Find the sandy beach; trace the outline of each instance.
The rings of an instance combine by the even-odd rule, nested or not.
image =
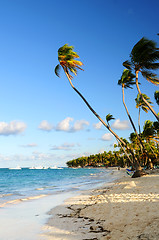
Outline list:
[[[140,239],[145,240],[159,240],[159,170],[153,170],[148,172],[150,173],[142,177],[133,179],[125,173],[125,170],[120,170],[120,178],[112,184],[106,184],[97,189],[84,191],[79,195],[66,200],[63,204],[49,211],[49,219],[47,223],[43,228],[43,232],[40,239],[57,240],[106,240],[110,239],[114,240],[118,239],[125,240],[129,239],[134,240]],[[114,170],[113,174],[119,173],[119,171]]]

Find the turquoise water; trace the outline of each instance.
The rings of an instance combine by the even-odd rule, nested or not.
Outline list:
[[[20,170],[0,169],[0,207],[4,207],[7,203],[11,203],[15,201],[28,200],[32,198],[44,195],[52,195],[65,192],[83,190],[88,188],[92,188],[103,182],[109,182],[113,181],[113,177],[111,174],[111,170],[103,169],[81,169],[83,168],[77,169],[66,168],[60,169],[29,169],[25,168]]]

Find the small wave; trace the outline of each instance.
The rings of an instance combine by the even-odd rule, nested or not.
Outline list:
[[[15,204],[26,201],[32,200],[39,199],[43,197],[47,196],[49,195],[44,194],[40,194],[42,195],[27,197],[28,198],[16,199],[5,202],[0,205],[0,209],[1,208],[7,205],[11,204]]]
[[[0,198],[8,197],[9,196],[10,196],[14,194],[0,194]]]
[[[37,188],[34,190],[44,190],[44,188]]]
[[[42,191],[40,190],[50,189],[54,189],[58,187],[56,186],[46,186],[44,187],[37,188],[34,190]]]
[[[47,196],[46,194],[42,194],[42,195],[35,196],[21,199],[19,200],[23,201],[32,200],[41,198]]]
[[[0,205],[0,209],[1,208],[7,205],[8,204],[15,204],[21,201],[20,199],[14,199],[16,200],[11,200],[3,203],[3,204]]]

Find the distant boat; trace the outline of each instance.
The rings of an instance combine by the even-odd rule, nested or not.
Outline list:
[[[28,168],[32,170],[35,169],[45,170],[48,169],[63,169],[63,168],[55,166],[51,167],[45,166],[37,166],[33,167]]]
[[[21,170],[21,167],[20,166],[16,166],[18,167],[8,168],[11,170]]]
[[[36,166],[38,167],[34,167],[34,169],[43,169],[43,167],[41,166]]]
[[[55,166],[51,167],[48,168],[52,169],[63,169],[63,168]]]
[[[39,169],[37,170],[41,169],[39,170],[44,169],[48,169],[49,167],[44,166],[46,167],[40,166],[36,166],[38,167],[31,167],[28,169]]]
[[[47,169],[50,168],[46,166],[44,167],[43,168],[43,169]]]
[[[28,169],[35,169],[35,167],[31,167]]]

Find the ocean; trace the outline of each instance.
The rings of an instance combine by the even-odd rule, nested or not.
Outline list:
[[[31,200],[36,199],[42,197],[46,195],[54,195],[67,192],[83,190],[93,188],[104,182],[112,182],[114,179],[114,177],[111,170],[96,168],[86,169],[88,168],[81,168],[75,169],[71,168],[51,169],[33,169],[23,168],[20,170],[1,168],[0,171],[0,207],[4,207],[8,204],[16,203],[17,202]]]
[[[116,171],[114,175],[114,170],[110,170],[102,168],[94,168],[90,169],[84,168],[74,169],[70,168],[54,169],[33,169],[23,168],[19,170],[11,169],[0,169],[0,240],[44,240],[43,233],[43,228],[47,223],[49,217],[48,212],[55,207],[63,203],[66,199],[79,194],[84,190],[97,188],[106,183],[109,185],[120,176],[120,171]]]

